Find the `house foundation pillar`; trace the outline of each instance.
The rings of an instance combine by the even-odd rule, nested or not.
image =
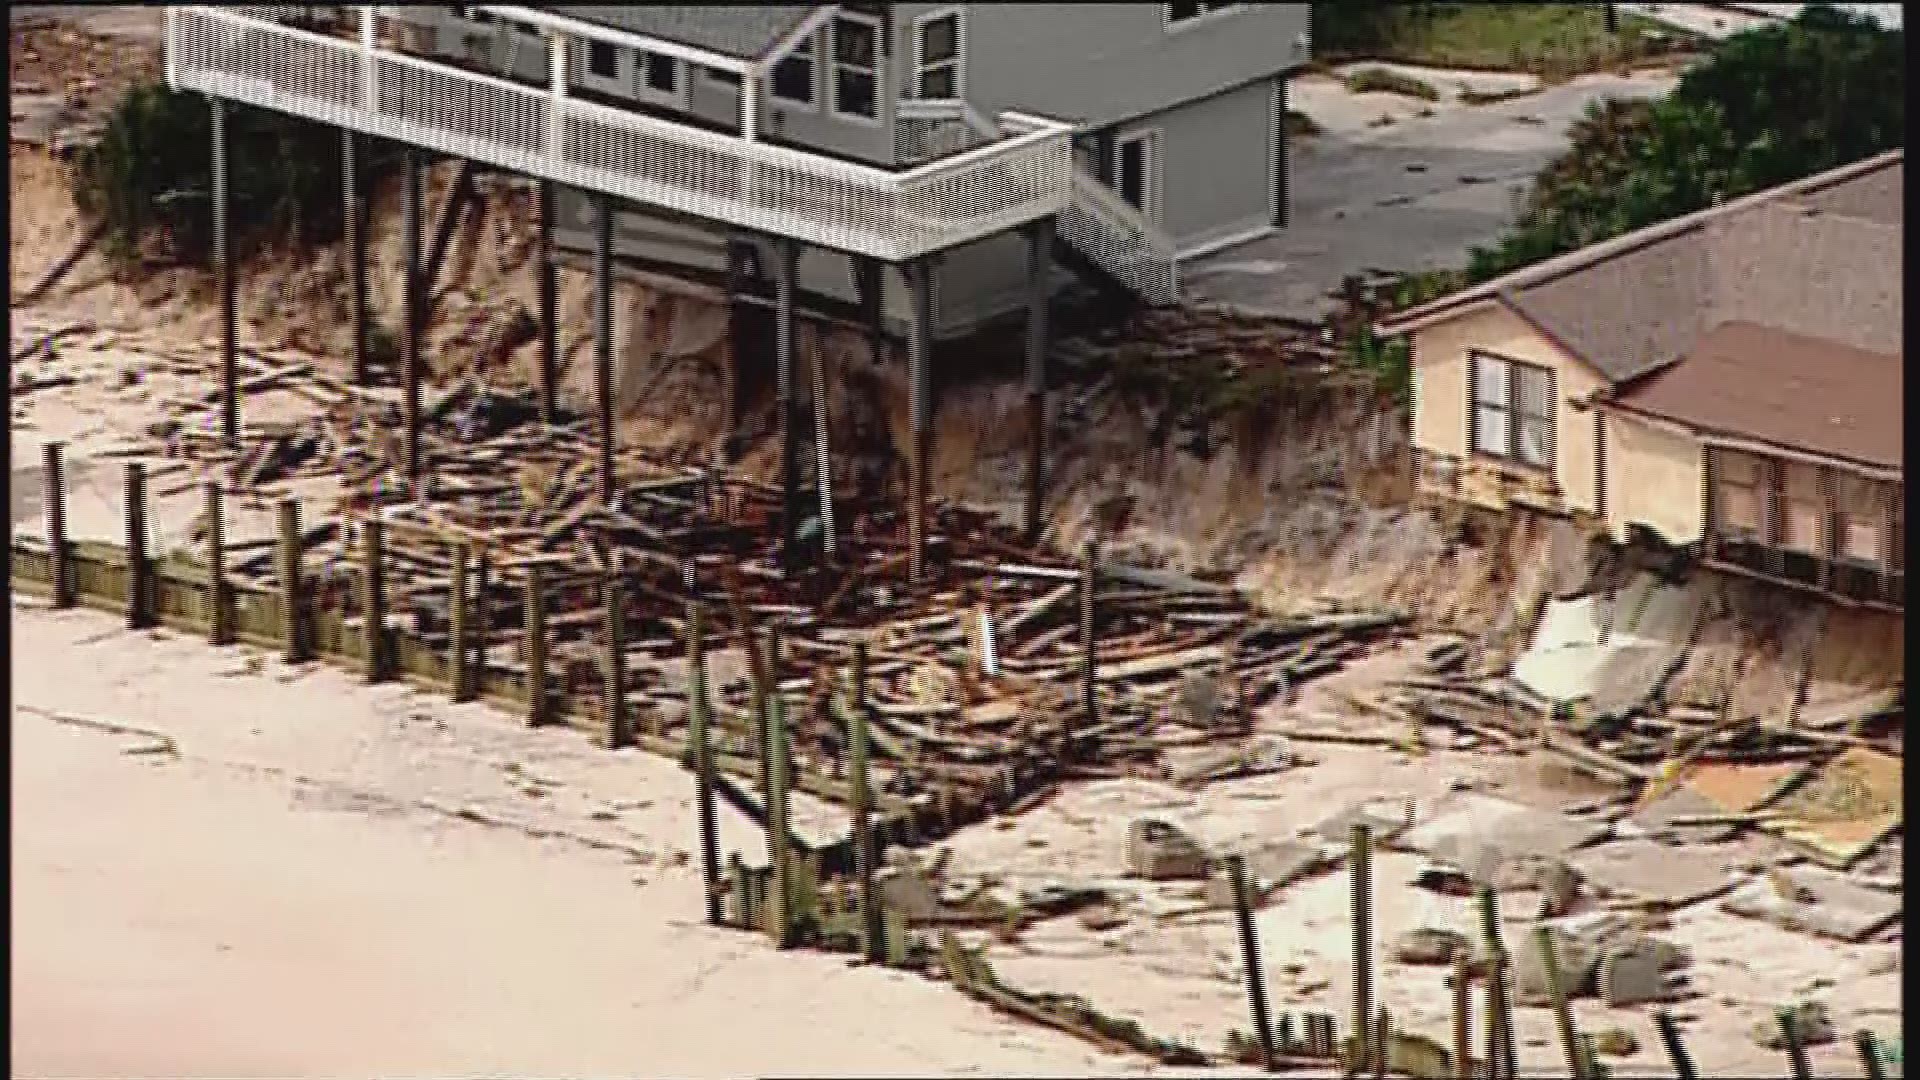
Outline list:
[[[614,467],[614,424],[612,340],[612,226],[613,208],[611,195],[596,195],[595,236],[594,348],[596,401],[599,433],[598,458],[599,488],[602,505],[610,507],[615,503],[616,489]]]
[[[422,332],[421,271],[421,165],[419,152],[409,147],[404,153],[403,170],[403,336],[402,355],[404,390],[405,468],[409,488],[416,498],[424,496],[421,439],[422,410],[420,337]]]
[[[228,449],[237,451],[239,443],[237,349],[237,296],[234,261],[230,233],[226,127],[227,105],[222,99],[210,98],[212,215],[213,253],[218,272],[221,316],[221,345],[220,432],[222,441]]]
[[[797,562],[799,499],[798,488],[799,422],[794,374],[795,348],[794,321],[794,296],[798,251],[797,241],[784,237],[775,237],[774,245],[776,403],[779,413],[779,436],[781,441],[780,478],[782,493],[781,533],[781,558],[783,569],[791,573]]]
[[[1054,230],[1053,218],[1039,219],[1026,228],[1027,256],[1026,420],[1028,431],[1028,452],[1023,527],[1029,542],[1037,541],[1043,528],[1042,513],[1045,458],[1047,360],[1050,251]]]
[[[909,290],[910,310],[908,340],[910,446],[908,496],[909,576],[915,584],[926,579],[928,471],[930,457],[931,397],[929,374],[931,326],[931,265],[926,259],[916,259],[902,266]]]
[[[343,216],[347,240],[350,317],[352,328],[353,379],[356,385],[367,386],[371,380],[367,275],[367,232],[368,218],[362,185],[361,158],[358,133],[343,128],[342,138]]]
[[[557,265],[555,260],[553,236],[556,213],[555,183],[542,178],[537,183],[537,241],[534,267],[539,310],[539,345],[537,383],[538,408],[542,422],[549,425],[557,423],[558,330],[557,323]]]

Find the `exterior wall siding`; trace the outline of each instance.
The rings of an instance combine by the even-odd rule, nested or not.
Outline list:
[[[1626,542],[1630,525],[1644,525],[1671,545],[1682,546],[1700,541],[1705,531],[1704,483],[1705,455],[1702,445],[1690,436],[1616,412],[1605,416],[1608,444],[1608,531],[1616,542]]]
[[[1556,384],[1553,479],[1559,490],[1555,510],[1596,513],[1596,434],[1590,412],[1570,407],[1605,385],[1598,373],[1561,350],[1503,307],[1490,306],[1414,332],[1411,336],[1417,390],[1412,419],[1413,447],[1424,456],[1450,458],[1464,462],[1470,473],[1468,422],[1469,411],[1468,352],[1476,348],[1554,371]],[[1505,509],[1506,501],[1470,484],[1465,497],[1493,509]],[[1610,446],[1610,466],[1618,470],[1619,453]]]
[[[1159,132],[1160,225],[1179,251],[1267,226],[1270,220],[1270,150],[1265,133],[1270,124],[1273,88],[1272,79],[1260,79],[1230,91],[1148,116],[1121,126],[1115,138],[1150,129]]]

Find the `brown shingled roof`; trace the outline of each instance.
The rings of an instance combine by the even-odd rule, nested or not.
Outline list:
[[[1613,400],[1626,409],[1676,422],[1704,433],[1739,436],[1866,465],[1903,468],[1902,356],[1859,349],[1745,321],[1731,321],[1714,328],[1696,343],[1683,360],[1620,391]]]

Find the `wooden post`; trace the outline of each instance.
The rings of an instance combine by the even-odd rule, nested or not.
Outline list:
[[[1391,1022],[1388,1010],[1383,1007],[1376,1010],[1372,1032],[1372,1055],[1370,1059],[1374,1080],[1385,1080],[1388,1071]]]
[[[594,363],[598,432],[597,458],[600,502],[602,506],[612,506],[615,501],[613,402],[613,366],[612,271],[611,267],[613,202],[611,195],[601,194],[596,197],[595,236]]]
[[[768,743],[768,720],[773,696],[777,693],[778,637],[776,628],[769,627],[757,629],[749,628],[750,699],[755,727],[759,771],[758,790],[763,800],[769,797],[771,786],[771,749]]]
[[[386,601],[384,585],[384,523],[378,516],[370,516],[362,523],[363,555],[363,610],[366,650],[365,680],[369,683],[378,683],[387,677],[388,667],[386,653]]]
[[[788,788],[789,780],[786,747],[785,712],[783,699],[776,689],[770,694],[766,738],[770,759],[770,786],[766,803],[768,823],[767,831],[773,874],[774,935],[777,948],[784,949],[793,945],[793,888],[789,825]]]
[[[689,604],[687,618],[689,735],[696,778],[696,798],[703,877],[707,893],[707,915],[710,925],[721,925],[723,920],[720,902],[716,812],[714,800],[710,713],[707,697],[703,605],[696,599]]]
[[[1227,856],[1227,867],[1230,877],[1256,1041],[1260,1050],[1262,1067],[1269,1072],[1277,1071],[1278,1064],[1274,1037],[1252,913],[1251,894],[1243,855],[1236,853]]]
[[[1812,1072],[1796,1018],[1795,1010],[1791,1007],[1783,1007],[1776,1010],[1776,1018],[1783,1038],[1793,1080],[1812,1080]]]
[[[541,422],[549,425],[557,423],[558,336],[557,323],[557,264],[554,256],[553,233],[557,212],[554,181],[540,178],[537,182],[537,242],[534,266],[539,309],[539,346],[536,391]]]
[[[850,776],[856,873],[859,887],[859,914],[863,951],[868,962],[878,964],[884,961],[884,944],[875,880],[877,859],[872,826],[873,797],[870,787],[869,760],[870,753],[866,695],[867,642],[856,639],[853,646],[849,710]]]
[[[46,514],[52,579],[51,586],[52,606],[57,609],[70,608],[76,603],[75,581],[71,546],[67,536],[66,513],[66,489],[62,442],[52,441],[43,447]]]
[[[475,685],[470,628],[469,576],[472,553],[470,544],[463,542],[455,546],[450,576],[449,599],[449,666],[452,701],[459,702],[471,701],[475,695]]]
[[[490,570],[488,554],[484,547],[475,553],[473,590],[469,614],[471,626],[469,632],[471,649],[468,655],[473,675],[474,692],[476,696],[484,693],[487,655],[491,631],[492,608],[490,602]]]
[[[910,428],[908,514],[909,546],[909,579],[916,585],[926,578],[927,511],[931,396],[929,381],[931,318],[931,266],[923,257],[902,265],[909,292],[911,315],[908,321],[909,421]]]
[[[1048,271],[1055,224],[1050,216],[1031,223],[1026,227],[1027,273],[1026,401],[1028,445],[1023,527],[1028,543],[1037,543],[1043,527],[1042,516],[1046,423],[1046,399],[1048,334],[1047,319],[1050,291]]]
[[[1588,1080],[1579,1036],[1561,978],[1551,928],[1545,924],[1535,928],[1536,946],[1540,951],[1556,1025],[1572,1080]]]
[[[1369,1031],[1373,1012],[1372,975],[1371,834],[1366,823],[1355,822],[1350,831],[1351,900],[1353,917],[1354,1019],[1357,1054],[1356,1062],[1364,1063],[1370,1060],[1373,1043]]]
[[[606,722],[605,741],[609,749],[624,748],[633,745],[633,732],[626,701],[623,565],[618,552],[612,555],[611,565],[602,582],[603,617],[605,640],[604,672],[604,705]]]
[[[204,483],[205,511],[208,545],[208,589],[209,643],[215,646],[225,646],[233,641],[233,629],[230,591],[225,572],[224,512],[221,487],[216,479]]]
[[[1510,963],[1500,939],[1496,893],[1490,888],[1482,888],[1479,893],[1482,928],[1488,958],[1487,989],[1488,1011],[1488,1069],[1491,1076],[1510,1080],[1517,1075],[1517,1048],[1514,1043],[1510,998],[1507,991],[1506,978]]]
[[[1098,577],[1096,542],[1089,541],[1084,545],[1079,577],[1080,633],[1082,656],[1081,689],[1083,722],[1087,731],[1092,731],[1099,722],[1096,679],[1097,663],[1097,626],[1096,596]]]
[[[729,882],[729,894],[732,900],[735,924],[744,929],[750,929],[753,923],[752,914],[749,908],[749,889],[747,871],[737,851],[728,854],[727,874]]]
[[[211,195],[213,257],[218,273],[221,319],[220,437],[224,448],[237,452],[239,448],[236,269],[230,242],[230,233],[226,127],[227,103],[219,97],[209,96],[211,133]]]
[[[1454,954],[1449,985],[1452,992],[1452,1075],[1455,1080],[1473,1080],[1470,1049],[1471,1043],[1471,959],[1464,948]]]
[[[538,564],[526,566],[525,603],[525,633],[529,726],[540,726],[549,722],[549,693],[547,683],[548,644],[547,640],[543,572]]]
[[[1676,1073],[1677,1080],[1697,1080],[1697,1071],[1681,1039],[1676,1022],[1667,1010],[1661,1009],[1654,1014],[1655,1024],[1662,1042]]]
[[[371,381],[369,349],[369,320],[367,278],[367,241],[368,225],[367,204],[361,189],[362,180],[358,147],[359,134],[351,129],[342,129],[343,174],[343,213],[347,234],[350,315],[352,327],[354,383],[366,387]]]
[[[144,464],[130,460],[125,467],[125,512],[127,573],[127,619],[129,629],[142,629],[153,625],[153,567],[148,546],[146,479]]]
[[[797,567],[796,550],[799,510],[798,485],[799,449],[798,414],[794,373],[795,345],[794,320],[794,292],[798,251],[797,241],[777,236],[774,240],[776,402],[780,443],[781,528],[779,557],[782,571],[791,575]]]
[[[290,498],[280,501],[278,518],[280,553],[280,611],[285,661],[290,664],[301,662],[305,657],[300,623],[302,539],[299,521],[299,506],[296,500]]]
[[[409,147],[404,151],[403,174],[403,358],[404,466],[409,489],[415,498],[424,496],[421,440],[421,359],[420,352],[424,306],[421,295],[421,185],[419,151]]]
[[[1871,1031],[1863,1029],[1855,1034],[1855,1045],[1860,1056],[1867,1080],[1885,1080],[1885,1071],[1875,1038]]]

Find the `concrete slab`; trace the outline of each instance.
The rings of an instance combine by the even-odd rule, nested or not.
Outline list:
[[[1750,918],[1761,919],[1790,930],[1854,942],[1863,940],[1902,916],[1903,896],[1861,886],[1832,873],[1812,868],[1791,871],[1777,870],[1744,884],[1722,903],[1723,910]],[[1785,895],[1785,885],[1799,895],[1792,897]]]
[[[1698,849],[1675,849],[1644,839],[1615,841],[1569,855],[1567,859],[1589,885],[1611,894],[1651,902],[1670,908],[1688,906],[1724,892],[1734,884],[1734,879],[1720,866],[1720,860],[1702,858]]]

